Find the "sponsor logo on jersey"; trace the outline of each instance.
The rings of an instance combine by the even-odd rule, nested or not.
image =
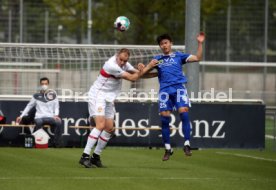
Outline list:
[[[175,62],[175,60],[171,57],[166,57],[168,58],[164,58],[160,60],[159,61],[159,65],[162,66],[167,66],[175,64],[177,64],[177,62]]]

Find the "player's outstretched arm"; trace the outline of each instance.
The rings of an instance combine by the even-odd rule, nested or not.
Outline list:
[[[138,68],[141,72],[141,77],[146,78],[152,78],[158,76],[158,73],[157,72],[153,73],[149,73],[152,69],[158,65],[158,60],[154,59],[150,61],[149,64],[148,63],[145,67],[143,64],[141,66],[139,63]]]
[[[126,80],[134,82],[135,81],[139,79],[141,75],[141,71],[136,71],[138,72],[129,73],[131,72],[123,72],[121,76],[121,78],[125,79]]]
[[[138,66],[138,70],[135,72],[134,73],[124,72],[121,77],[126,80],[132,81],[136,81],[137,80],[144,75],[150,71],[158,64],[158,60],[154,60],[156,59],[152,60],[151,60],[148,65],[144,67],[142,65],[144,64],[139,63]],[[153,77],[157,76],[157,74],[152,74],[152,78]]]
[[[205,40],[205,34],[202,32],[200,32],[197,36],[198,45],[197,54],[195,55],[191,55],[187,61],[188,62],[197,62],[201,60],[202,60],[203,48],[203,43]]]
[[[151,72],[147,73],[140,77],[143,78],[153,78],[158,76],[158,72]]]
[[[153,69],[151,69],[147,72],[143,72],[143,71],[146,66],[144,64],[140,63],[138,65],[138,70],[141,71],[142,71],[142,75],[141,78],[153,78],[158,76],[158,72],[149,72]]]

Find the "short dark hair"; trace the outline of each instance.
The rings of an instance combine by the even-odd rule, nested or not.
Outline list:
[[[130,52],[129,49],[125,48],[123,48],[119,50],[118,55],[122,53],[126,53],[129,57],[130,56]]]
[[[47,77],[43,77],[41,78],[40,79],[40,83],[43,81],[47,80],[49,84],[49,79]]]
[[[159,46],[160,44],[160,42],[165,39],[170,40],[168,41],[172,42],[172,39],[170,35],[168,34],[163,34],[159,36],[158,36],[156,40]]]

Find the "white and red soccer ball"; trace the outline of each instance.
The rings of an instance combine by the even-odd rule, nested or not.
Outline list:
[[[124,16],[121,16],[117,17],[114,23],[114,28],[118,30],[119,31],[123,32],[129,29],[130,25],[130,22],[128,18]]]

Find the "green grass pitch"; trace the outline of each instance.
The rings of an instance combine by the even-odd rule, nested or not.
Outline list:
[[[152,190],[156,189],[161,190],[187,190],[191,189],[196,190],[200,189],[209,190],[231,190],[235,189],[242,190],[276,190],[276,143],[274,139],[266,138],[266,150],[255,150],[204,149],[193,152],[193,157],[185,157],[181,149],[176,149],[174,154],[168,162],[162,162],[163,149],[131,148],[108,147],[103,153],[103,162],[108,168],[97,168],[87,169],[80,166],[78,162],[83,149],[72,148],[54,149],[49,148],[44,150],[17,148],[0,148],[0,190],[54,190],[58,189],[71,190],[92,189],[105,190],[141,190],[145,189]],[[266,135],[274,135],[274,129],[273,120],[268,118],[266,121]]]
[[[163,149],[129,148],[109,147],[103,153],[103,162],[108,168],[97,168],[87,169],[80,166],[78,162],[83,149],[74,148],[52,149],[51,148],[42,150],[36,149],[12,148],[0,148],[0,190],[53,190],[57,189],[72,190],[90,189],[107,190],[124,190],[122,189],[138,190],[145,189],[152,190],[156,189],[161,190],[165,189],[182,190],[194,189],[215,190],[231,190],[235,189],[244,190],[265,190],[276,189],[276,151],[211,149],[206,149],[193,151],[193,157],[185,157],[181,149],[176,149],[174,154],[168,162],[160,161],[163,154]]]

